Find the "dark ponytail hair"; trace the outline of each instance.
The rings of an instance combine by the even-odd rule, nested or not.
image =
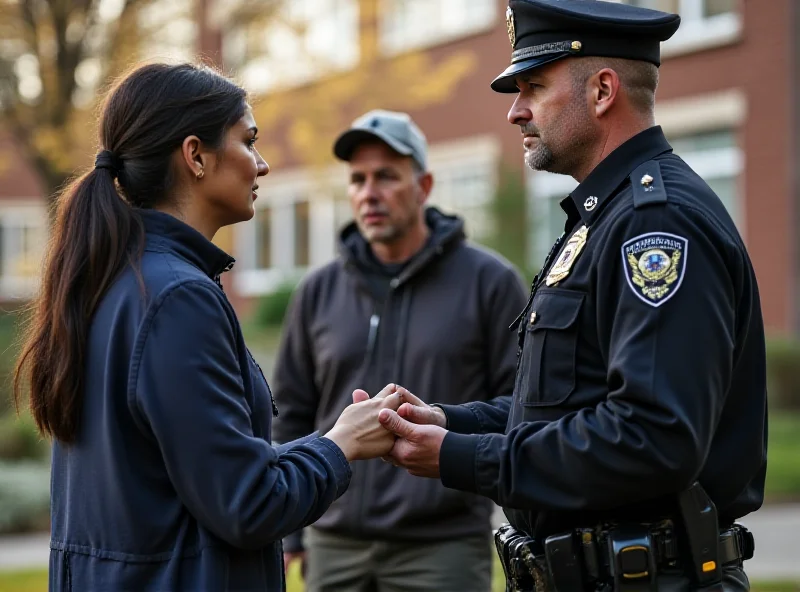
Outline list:
[[[41,433],[67,443],[76,441],[82,407],[88,333],[91,319],[101,299],[124,267],[130,265],[137,269],[144,242],[143,225],[134,208],[150,208],[168,201],[176,178],[171,165],[173,155],[187,137],[194,134],[208,147],[220,149],[227,131],[243,116],[247,107],[245,90],[206,66],[151,64],[135,69],[111,90],[103,109],[99,127],[102,150],[93,169],[72,182],[59,197],[54,224],[42,274],[40,293],[31,305],[32,315],[23,337],[23,347],[15,369],[13,389],[15,404],[20,407],[22,384],[29,384],[31,413]]]

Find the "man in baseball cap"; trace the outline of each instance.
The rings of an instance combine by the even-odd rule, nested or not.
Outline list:
[[[457,403],[488,399],[511,392],[516,361],[516,338],[506,329],[525,302],[525,289],[515,269],[495,255],[466,243],[462,220],[425,205],[433,185],[425,136],[407,114],[380,110],[360,116],[335,142],[334,153],[349,166],[348,193],[355,221],[341,231],[339,258],[308,276],[296,294],[287,319],[272,386],[281,412],[274,425],[275,438],[283,443],[331,425],[352,399],[356,387],[375,395],[386,383],[401,383],[435,395],[440,402]],[[417,479],[387,462],[354,462],[352,480],[347,492],[305,533],[308,552],[307,585],[308,592],[336,590],[427,591],[462,590],[489,592],[491,585],[490,517],[493,506],[488,500],[447,489],[437,482]],[[286,563],[305,555],[301,538],[296,534],[284,541]]]

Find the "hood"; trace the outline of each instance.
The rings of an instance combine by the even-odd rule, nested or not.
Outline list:
[[[425,209],[425,221],[431,232],[429,237],[422,249],[412,256],[402,275],[407,278],[423,267],[437,254],[442,254],[465,240],[464,223],[460,217],[453,215],[446,215],[432,205]],[[361,234],[355,222],[350,222],[341,232],[339,242],[339,250],[346,263],[366,272],[379,271],[382,267],[372,253],[371,247]]]

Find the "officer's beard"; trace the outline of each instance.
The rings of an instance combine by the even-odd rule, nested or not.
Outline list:
[[[574,176],[580,170],[592,143],[594,124],[589,115],[587,107],[581,95],[576,94],[573,100],[545,125],[539,126],[531,122],[520,126],[523,135],[533,135],[537,138],[533,146],[525,149],[524,159],[527,165],[534,170]]]

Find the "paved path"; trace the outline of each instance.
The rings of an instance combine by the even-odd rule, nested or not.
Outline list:
[[[47,567],[49,558],[49,534],[24,535],[0,537],[0,570],[21,569]]]
[[[747,572],[751,579],[784,579],[800,581],[800,504],[793,505],[769,506],[741,520],[753,533],[756,539],[756,553],[754,558],[747,562]],[[35,568],[39,567],[44,568],[48,565],[49,547],[49,535],[34,534],[8,537],[0,537],[0,570]],[[502,521],[503,515],[498,512],[495,516],[495,524]]]

